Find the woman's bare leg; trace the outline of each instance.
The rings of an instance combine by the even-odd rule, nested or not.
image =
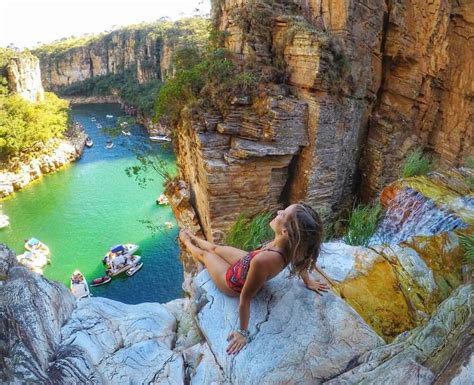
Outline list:
[[[212,253],[216,254],[226,260],[229,264],[233,265],[240,259],[248,253],[243,250],[234,247],[217,245],[213,243],[206,240],[200,238],[194,235],[185,229],[187,236],[188,234],[192,241],[196,243],[199,248],[203,249]]]
[[[238,293],[235,292],[227,286],[226,278],[226,274],[230,264],[228,263],[218,255],[195,246],[191,241],[191,237],[183,229],[180,233],[180,239],[187,248],[193,257],[205,265],[211,278],[220,291],[229,296],[238,296]]]

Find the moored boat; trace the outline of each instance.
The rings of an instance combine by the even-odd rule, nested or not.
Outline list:
[[[89,137],[87,137],[85,144],[86,147],[91,148],[93,145],[93,140]]]
[[[73,295],[78,299],[91,296],[90,295],[90,293],[88,285],[86,280],[82,273],[80,271],[76,270],[72,275],[70,281],[70,288]]]
[[[131,132],[129,130],[125,129],[121,131],[122,134],[126,136],[130,136],[131,134]]]
[[[43,272],[42,268],[47,265],[49,261],[46,255],[42,253],[32,252],[33,251],[28,251],[22,254],[16,256],[19,263],[31,270],[40,274],[44,273]]]
[[[159,142],[171,142],[171,138],[166,135],[157,135],[153,136],[150,136],[150,140],[152,141]]]
[[[8,226],[9,226],[9,217],[6,215],[0,215],[0,229],[4,228]]]
[[[108,275],[94,279],[91,283],[91,286],[96,287],[94,286],[99,286],[110,282],[113,279],[109,276]]]
[[[103,257],[103,262],[106,267],[106,274],[112,277],[126,271],[127,270],[132,267],[136,264],[140,262],[141,257],[133,255],[139,248],[139,246],[135,244],[121,244],[115,246],[111,248],[107,254]]]
[[[156,203],[160,205],[165,205],[169,204],[169,201],[167,197],[165,196],[167,195],[162,194],[156,199]]]
[[[122,255],[112,258],[106,265],[106,271],[107,275],[113,277],[122,273],[139,264],[141,260],[141,257],[137,255]]]
[[[107,113],[106,118],[112,118],[115,116],[108,114]]]
[[[143,267],[143,262],[141,262],[136,264],[127,270],[126,273],[128,276],[132,276],[133,275]]]
[[[32,252],[36,253],[40,253],[45,255],[49,255],[50,251],[49,247],[37,239],[35,238],[29,238],[31,239],[25,241],[25,249]]]
[[[114,147],[114,143],[112,141],[108,141],[106,144],[106,148],[108,149],[112,149]]]
[[[91,119],[89,119],[93,122],[96,122],[96,118],[95,117],[91,117]]]

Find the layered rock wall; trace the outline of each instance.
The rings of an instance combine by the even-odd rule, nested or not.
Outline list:
[[[421,1],[389,1],[383,31],[383,45],[381,49],[382,65],[380,69],[381,82],[377,100],[369,121],[367,142],[361,162],[362,176],[361,192],[365,198],[373,197],[386,183],[398,177],[399,166],[406,154],[417,146],[431,150],[442,162],[451,166],[462,164],[466,157],[473,154],[474,93],[474,23],[474,8],[471,1],[436,1],[428,3]]]
[[[26,54],[22,54],[10,59],[6,69],[7,73],[8,87],[10,92],[17,94],[26,100],[33,102],[44,101],[44,91],[41,80],[40,64],[38,58],[32,55]]]
[[[303,199],[315,207],[335,211],[350,206],[355,195],[359,194],[367,200],[374,198],[385,184],[398,178],[402,162],[409,152],[418,147],[431,151],[445,164],[460,165],[473,150],[473,86],[472,7],[466,2],[435,1],[431,3],[388,0],[384,2],[351,0],[340,1],[245,1],[226,0],[214,3],[213,13],[216,28],[226,32],[224,45],[233,55],[233,61],[239,68],[258,67],[263,74],[284,70],[287,76],[259,85],[259,94],[246,105],[229,105],[227,114],[209,113],[203,128],[179,130],[178,158],[183,176],[189,180],[198,199],[196,207],[207,235],[217,234],[226,229],[245,206],[249,214],[256,214],[257,208],[269,208]],[[306,118],[301,122],[308,140],[299,142],[300,149],[287,153],[286,171],[279,174],[266,200],[260,197],[276,168],[265,166],[276,159],[264,150],[268,140],[276,147],[286,147],[275,138],[292,130],[289,124],[272,127],[276,134],[270,139],[251,135],[263,125],[260,121],[242,120],[242,116],[251,115],[255,105],[265,100],[265,93],[279,97],[294,97],[306,107]],[[262,148],[236,164],[233,159],[236,151],[220,151],[250,138],[253,148]],[[207,133],[215,123],[217,129],[209,145],[214,151],[182,151],[186,146],[199,149],[211,137]],[[184,118],[183,127],[194,126],[192,119]],[[233,193],[236,181],[245,188]],[[246,186],[253,186],[250,194],[246,192]]]
[[[74,83],[83,81],[93,77],[120,73],[127,69],[135,69],[138,83],[144,83],[150,80],[160,77],[160,66],[162,43],[162,38],[148,35],[145,30],[126,31],[113,32],[90,44],[67,50],[63,53],[54,55],[41,55],[41,67],[44,85],[48,90],[57,90],[62,86],[68,86]]]

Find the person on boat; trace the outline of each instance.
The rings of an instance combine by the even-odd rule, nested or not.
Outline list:
[[[297,275],[301,277],[306,287],[320,295],[328,290],[328,286],[309,277],[309,272],[315,268],[317,258],[319,253],[323,235],[323,226],[319,215],[306,203],[301,203],[289,205],[285,210],[279,210],[270,225],[275,234],[275,238],[260,249],[248,252],[233,247],[217,245],[193,235],[186,228],[180,231],[179,237],[194,258],[205,265],[213,281],[220,291],[229,296],[240,296],[239,314],[240,318],[240,328],[228,335],[227,354],[237,354],[248,341],[249,333],[248,328],[250,313],[250,302],[266,281],[274,277],[287,267],[292,276]]]

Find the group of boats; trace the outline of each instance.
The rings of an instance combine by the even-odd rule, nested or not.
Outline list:
[[[49,247],[37,239],[35,238],[31,238],[26,240],[24,245],[26,252],[17,256],[17,261],[29,269],[39,274],[43,274],[43,269],[50,261],[48,257],[50,253]]]
[[[98,286],[108,283],[116,276],[123,273],[131,277],[143,267],[143,262],[141,262],[141,256],[133,254],[139,249],[139,246],[134,244],[120,244],[109,249],[102,261],[105,266],[105,276],[100,277],[92,280],[91,286]],[[33,271],[39,274],[43,273],[43,268],[50,262],[49,258],[50,250],[48,246],[36,238],[29,238],[24,244],[26,252],[17,256],[17,260],[23,265]],[[90,296],[89,286],[83,274],[79,270],[75,270],[70,279],[70,287],[72,294],[78,298],[81,298]]]
[[[102,261],[105,266],[105,275],[92,280],[90,284],[92,286],[98,286],[106,284],[110,282],[112,278],[120,274],[124,273],[128,276],[132,276],[143,267],[143,262],[141,262],[141,256],[133,254],[139,249],[139,246],[134,244],[121,244],[112,247],[105,255]],[[70,286],[71,291],[77,298],[81,298],[90,296],[89,286],[83,274],[77,270],[72,274]]]

